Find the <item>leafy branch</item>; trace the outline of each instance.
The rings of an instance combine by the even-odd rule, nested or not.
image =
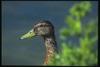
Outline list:
[[[90,20],[90,21],[84,24],[82,22],[83,18],[84,18],[88,15],[91,10],[92,6],[91,2],[87,1],[83,1],[83,2],[78,3],[71,7],[69,11],[70,14],[65,18],[65,22],[68,26],[69,27],[64,27],[60,29],[60,39],[62,40],[61,44],[62,48],[61,52],[59,54],[55,54],[54,58],[52,59],[51,60],[48,65],[60,65],[65,66],[63,65],[72,66],[86,66],[97,65],[98,61],[97,59],[98,55],[97,53],[98,53],[97,49],[96,47],[94,51],[94,47],[98,45],[96,44],[98,40],[98,29],[97,24],[98,26],[98,21],[94,19],[95,20]],[[76,36],[78,35],[79,46],[75,47],[70,47],[71,44],[67,42],[66,43],[66,39],[68,39],[68,37],[72,37]],[[76,45],[74,42],[73,45]]]

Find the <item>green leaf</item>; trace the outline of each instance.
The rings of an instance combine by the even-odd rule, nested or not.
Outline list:
[[[60,29],[60,34],[64,36],[70,35],[68,34],[70,33],[69,29],[65,28],[61,28],[63,29]]]

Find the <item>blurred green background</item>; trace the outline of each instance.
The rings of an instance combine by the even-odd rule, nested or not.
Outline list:
[[[43,19],[45,19],[51,21],[55,28],[56,40],[57,40],[58,48],[60,52],[58,56],[57,54],[55,58],[51,63],[50,61],[50,65],[92,65],[97,65],[97,49],[98,45],[97,40],[98,35],[97,34],[98,10],[98,1],[85,2],[77,1],[2,1],[2,65],[39,65],[43,64],[44,57],[45,53],[45,48],[44,43],[43,43],[41,38],[37,37],[39,38],[21,40],[19,39],[22,34],[30,30],[36,22],[38,20],[42,18]]]
[[[55,54],[55,57],[50,61],[50,65],[59,65],[74,66],[97,66],[98,64],[98,48],[97,50],[98,43],[97,45],[98,39],[98,16],[95,18],[88,19],[87,23],[84,24],[83,21],[85,16],[87,16],[91,10],[92,6],[91,2],[85,1],[83,2],[81,2],[73,5],[69,10],[69,15],[66,16],[65,21],[68,26],[66,27],[61,28],[60,33],[60,39],[62,40],[61,45],[62,46],[61,50],[59,54]],[[76,38],[77,42],[78,43],[71,43],[74,41],[70,40],[68,42],[69,37],[71,39]]]

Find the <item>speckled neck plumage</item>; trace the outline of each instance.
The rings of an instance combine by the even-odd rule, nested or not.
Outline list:
[[[46,54],[45,58],[44,65],[47,65],[49,60],[52,58],[57,51],[57,45],[55,39],[56,38],[52,35],[53,36],[48,36],[44,37],[45,47],[46,45]]]

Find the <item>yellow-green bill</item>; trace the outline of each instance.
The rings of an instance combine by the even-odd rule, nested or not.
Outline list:
[[[31,30],[27,33],[23,35],[20,39],[30,38],[35,36],[35,34],[33,30],[34,29]]]

